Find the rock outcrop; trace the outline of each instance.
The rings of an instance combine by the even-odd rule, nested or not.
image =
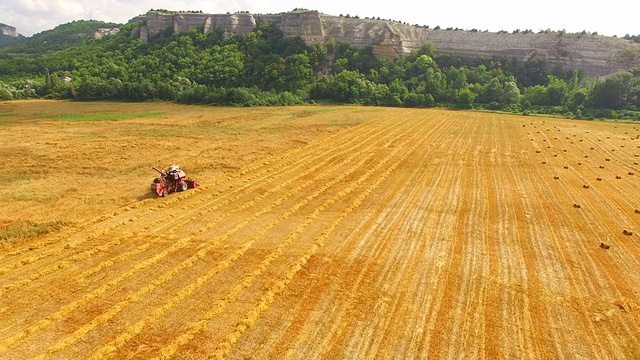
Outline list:
[[[101,28],[97,29],[92,36],[92,38],[97,39],[101,38],[107,35],[116,35],[120,32],[120,28]]]
[[[18,37],[20,36],[17,31],[15,27],[7,25],[1,25],[0,28],[0,34],[3,35],[11,37]]]
[[[445,52],[457,56],[506,56],[526,60],[535,54],[544,58],[551,64],[560,64],[569,69],[580,69],[588,76],[601,76],[640,66],[640,44],[620,38],[586,34],[569,34],[557,32],[545,33],[499,33],[430,29],[382,20],[337,17],[312,11],[299,11],[277,14],[255,14],[243,13],[229,14],[167,13],[152,11],[131,21],[144,21],[145,25],[136,30],[145,41],[167,28],[172,28],[174,32],[184,32],[195,28],[207,33],[219,27],[228,35],[249,33],[261,21],[273,22],[288,37],[300,37],[307,43],[326,42],[332,38],[337,42],[348,42],[355,46],[371,45],[375,55],[388,59],[395,59],[421,47],[426,42],[432,43],[437,52]]]

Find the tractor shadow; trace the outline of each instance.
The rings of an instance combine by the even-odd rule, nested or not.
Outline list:
[[[136,198],[137,201],[142,201],[148,199],[155,198],[159,197],[155,194],[150,192],[147,192],[143,195],[141,195]]]

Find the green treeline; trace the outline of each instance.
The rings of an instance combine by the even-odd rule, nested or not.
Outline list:
[[[606,117],[640,119],[640,69],[615,74],[604,79],[587,79],[579,72],[549,66],[545,59],[535,55],[526,61],[509,58],[463,58],[437,53],[431,44],[424,44],[422,48],[394,61],[387,61],[374,57],[371,47],[356,48],[346,43],[306,44],[299,38],[287,38],[273,25],[262,23],[250,34],[225,37],[220,30],[205,35],[195,30],[179,34],[161,33],[147,43],[129,33],[138,24],[126,24],[119,34],[84,42],[80,45],[38,52],[9,47],[0,51],[0,100],[43,97],[60,99],[142,101],[163,100],[194,104],[253,106],[284,105],[320,102],[412,107],[429,107],[440,106],[462,109],[476,108],[523,113],[545,113],[580,118]]]

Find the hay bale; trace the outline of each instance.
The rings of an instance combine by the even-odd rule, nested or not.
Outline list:
[[[601,165],[599,167],[600,169],[604,169],[605,167]]]
[[[590,186],[585,184],[584,183],[583,188],[588,189],[590,188]]]
[[[602,242],[600,244],[600,248],[605,249],[609,249],[610,247],[611,246]]]
[[[557,180],[559,179],[559,176],[554,176],[553,178]]]
[[[605,161],[610,161],[610,159],[609,158],[605,158]]]
[[[621,179],[621,176],[616,176],[616,179]]]
[[[542,164],[546,164],[546,161],[542,161]]]
[[[598,181],[602,181],[602,178],[598,177],[595,179]]]
[[[581,208],[581,205],[576,203],[574,203],[573,206],[575,208]]]
[[[582,163],[580,162],[578,162],[577,165],[582,165]]]
[[[629,231],[625,229],[624,228],[623,233],[624,235],[628,236],[632,236],[633,234],[633,232]]]
[[[536,150],[536,153],[540,153],[541,151],[540,150]]]
[[[565,165],[563,168],[566,169],[570,168],[569,167]]]
[[[635,214],[640,214],[640,209],[635,209]]]
[[[634,175],[634,172],[628,172],[628,175]]]

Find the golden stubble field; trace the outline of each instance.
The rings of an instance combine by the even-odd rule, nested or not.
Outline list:
[[[0,201],[0,359],[245,358],[267,359],[548,358],[640,359],[640,124],[581,121],[443,110],[322,106],[262,108],[216,108],[157,103],[87,103],[32,101],[0,103]],[[204,186],[161,199],[149,196],[154,165],[164,167],[177,163]]]

